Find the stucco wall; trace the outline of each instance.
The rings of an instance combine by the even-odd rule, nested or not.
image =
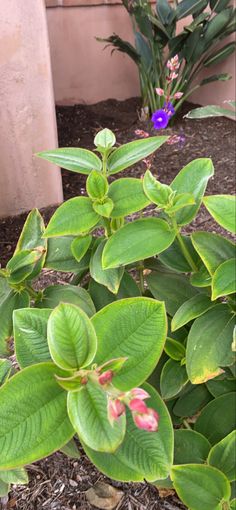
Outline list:
[[[35,152],[57,147],[57,135],[49,49],[45,8],[43,0],[34,1],[30,0],[7,0],[5,9],[1,7],[0,26],[0,151],[1,156],[0,165],[0,216],[13,215],[35,207],[42,207],[61,202],[63,198],[60,173],[58,168],[33,156]]]
[[[61,5],[61,7],[52,7],[47,9],[47,14],[55,95],[56,102],[62,104],[86,103],[90,104],[109,98],[125,99],[129,97],[139,95],[139,83],[137,70],[135,64],[124,54],[114,52],[112,56],[110,48],[103,50],[103,44],[96,41],[94,36],[106,37],[115,32],[128,41],[132,42],[132,29],[128,14],[118,0],[68,0],[46,0],[48,5]],[[234,55],[227,62],[218,68],[219,72],[226,72],[230,71],[234,74],[234,78],[228,82],[214,84],[205,86],[200,92],[195,93],[191,99],[202,104],[220,103],[225,99],[232,99],[235,94],[235,78]],[[215,74],[216,70],[209,69],[203,76]]]

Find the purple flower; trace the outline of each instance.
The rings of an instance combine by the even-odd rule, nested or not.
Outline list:
[[[154,112],[151,119],[154,125],[154,129],[162,129],[167,127],[169,119],[168,113],[165,110],[161,109]]]
[[[175,110],[173,104],[169,101],[167,104],[165,101],[164,106],[164,108],[167,113],[169,116],[173,116],[175,112]]]

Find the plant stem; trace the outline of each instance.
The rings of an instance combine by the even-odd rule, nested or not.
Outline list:
[[[107,171],[107,154],[105,151],[102,158],[103,167],[102,172],[105,177],[106,177]]]
[[[139,273],[139,286],[141,294],[144,295],[145,291],[144,281],[144,277],[143,272],[144,268],[143,261],[140,261],[138,264],[137,269]]]
[[[37,299],[39,295],[39,292],[35,291],[28,283],[27,285],[26,283],[25,288],[33,299]]]
[[[183,420],[183,424],[186,429],[192,430],[192,429],[188,422],[186,421],[188,420]]]
[[[110,237],[112,233],[111,230],[110,222],[109,218],[107,218],[103,217],[103,219],[105,226],[106,233],[107,237]]]
[[[190,266],[193,272],[197,272],[198,270],[198,269],[187,247],[184,242],[183,238],[181,236],[177,223],[175,219],[172,219],[172,223],[176,233],[176,237],[178,241],[182,252],[186,260]]]

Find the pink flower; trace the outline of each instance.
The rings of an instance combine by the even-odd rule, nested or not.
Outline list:
[[[146,412],[147,413],[141,414],[135,413],[133,414],[133,418],[134,422],[138,428],[152,432],[156,432],[158,430],[158,426],[159,416],[157,412],[154,409],[148,408]]]
[[[150,396],[146,391],[141,388],[133,388],[129,393],[130,397],[133,399],[137,399],[144,400],[148,398],[150,398]]]
[[[178,76],[179,75],[175,72],[172,72],[170,76],[171,80],[173,80],[177,78]]]
[[[113,377],[113,374],[112,370],[108,370],[104,372],[99,376],[98,380],[99,384],[104,385],[111,382]]]
[[[128,404],[131,411],[135,411],[135,412],[144,414],[145,413],[149,410],[148,409],[146,405],[143,400],[142,400],[138,398],[134,398]]]
[[[157,88],[155,89],[157,94],[157,95],[162,96],[164,95],[164,90],[161,88]]]
[[[108,418],[111,424],[113,424],[114,420],[118,420],[118,419],[121,415],[125,414],[125,406],[123,402],[122,402],[118,399],[113,399],[109,398],[108,401]]]
[[[171,70],[169,71],[174,71],[179,69],[180,65],[179,58],[178,60],[178,55],[175,55],[174,57],[169,60],[168,60],[167,64],[167,68]]]
[[[175,98],[173,99],[179,99],[183,96],[183,92],[176,92],[173,97]]]

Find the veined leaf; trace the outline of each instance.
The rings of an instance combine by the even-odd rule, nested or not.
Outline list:
[[[114,204],[114,207],[111,213],[111,218],[116,218],[128,215],[141,210],[151,203],[148,198],[144,195],[142,183],[140,179],[132,178],[123,178],[115,181],[110,185],[108,195],[112,200]]]
[[[0,479],[4,481],[5,483],[10,484],[14,484],[21,485],[28,484],[29,480],[28,475],[25,469],[23,468],[19,468],[17,469],[4,471],[0,471]]]
[[[62,204],[53,215],[49,222],[44,234],[44,237],[54,237],[70,235],[78,235],[88,231],[95,226],[99,219],[99,215],[94,210],[92,206],[92,201],[86,197],[75,197]]]
[[[97,282],[103,285],[109,289],[112,293],[117,294],[119,289],[120,283],[124,272],[124,268],[102,269],[102,255],[104,247],[106,244],[105,240],[100,243],[95,252],[92,256],[90,262],[90,273],[93,279]]]
[[[215,305],[208,296],[202,293],[199,293],[194,296],[182,304],[175,314],[172,320],[171,327],[172,331],[175,331],[183,326],[192,320],[204,314],[204,313]]]
[[[48,323],[48,344],[50,353],[55,363],[62,369],[71,370],[79,369],[88,365],[91,363],[95,355],[97,348],[97,339],[93,326],[88,317],[80,308],[74,305],[66,303],[60,303],[53,311],[50,316]]]
[[[162,370],[161,375],[160,384],[162,397],[165,399],[170,399],[177,395],[182,389],[188,381],[188,377],[185,365],[181,365],[180,362],[169,359],[165,364]]]
[[[91,244],[93,239],[91,235],[88,235],[88,236],[77,238],[72,241],[71,247],[71,251],[74,257],[79,263],[87,252]]]
[[[173,460],[173,430],[170,417],[167,408],[157,392],[148,384],[144,384],[143,388],[149,393],[150,397],[147,405],[155,409],[158,413],[160,418],[158,431],[150,433],[137,428],[134,423],[130,413],[127,409],[127,425],[125,438],[117,450],[112,454],[97,452],[89,448],[83,443],[83,447],[87,455],[98,468],[102,472],[113,479],[123,481],[143,481],[145,479],[151,482],[157,479],[164,479],[168,476]]]
[[[236,45],[234,41],[227,44],[208,56],[208,57],[203,63],[205,67],[210,67],[210,66],[218,64],[224,60],[230,55],[235,52]]]
[[[119,172],[133,165],[139,161],[145,158],[151,154],[158,149],[161,145],[167,141],[168,137],[164,136],[157,136],[144,139],[138,140],[125,144],[118,148],[109,156],[107,164],[108,172],[111,175]]]
[[[0,386],[7,380],[10,374],[12,368],[12,364],[10,360],[6,359],[0,359]]]
[[[219,265],[217,269],[213,276],[212,281],[212,300],[216,299],[222,296],[228,295],[236,292],[236,259],[230,259]]]
[[[177,19],[181,19],[184,18],[189,15],[192,15],[202,10],[206,7],[208,2],[205,0],[182,0],[178,5],[176,9],[176,13]]]
[[[138,297],[119,300],[108,305],[93,316],[92,320],[98,339],[98,349],[95,357],[94,362],[100,365],[111,359],[122,357],[128,358],[121,370],[114,376],[113,381],[114,385],[123,391],[127,391],[141,384],[150,375],[158,361],[163,349],[166,336],[167,328],[164,303],[159,302],[148,298]]]
[[[104,269],[112,268],[138,261],[155,255],[163,251],[171,245],[175,237],[175,233],[164,220],[157,218],[146,218],[144,219],[139,219],[125,225],[111,236],[107,242],[103,252],[102,262]]]
[[[186,260],[182,252],[178,239],[176,238],[170,247],[159,255],[159,260],[165,265],[171,269],[175,271],[181,272],[188,273],[192,271],[192,269],[189,264]],[[194,248],[190,236],[182,235],[180,234],[182,239],[188,250],[196,266],[200,263],[200,258],[198,254]]]
[[[218,443],[213,446],[209,454],[208,459],[208,464],[214,466],[220,470],[225,474],[229,481],[232,481],[236,479],[235,460],[236,433],[235,429]]]
[[[97,133],[94,139],[94,144],[98,147],[105,149],[108,149],[115,145],[116,141],[116,138],[113,132],[109,129],[105,128]]]
[[[49,308],[53,309],[62,302],[65,303],[70,303],[75,305],[79,307],[90,317],[95,313],[95,308],[91,298],[88,292],[83,288],[78,286],[66,284],[67,285],[53,285],[48,287],[44,290],[42,300],[39,302],[37,302],[37,308]]]
[[[71,246],[73,241],[78,239],[72,236],[61,237],[51,238],[48,239],[48,245],[47,254],[44,266],[46,268],[54,269],[58,271],[73,272],[75,273],[78,269],[78,263],[72,253]]]
[[[236,233],[236,197],[231,195],[213,195],[204,198],[203,201],[204,205],[216,221],[224,228],[232,233]]]
[[[171,188],[179,193],[192,193],[195,200],[195,204],[187,207],[177,212],[175,216],[178,224],[183,225],[190,223],[197,213],[201,203],[209,178],[214,175],[214,168],[211,160],[206,158],[200,158],[194,160],[187,165],[180,171],[171,184]]]
[[[0,326],[0,356],[3,355],[9,354],[9,351],[7,343],[12,335],[13,329],[12,315],[15,309],[24,308],[29,306],[30,299],[28,294],[25,290],[19,293],[9,289],[5,286],[6,292],[5,298],[1,300],[0,296],[0,313],[1,317]],[[1,277],[0,279],[0,285],[1,283]]]
[[[199,412],[212,398],[212,397],[207,388],[206,385],[202,384],[196,385],[191,385],[189,382],[183,389],[182,393],[179,397],[176,403],[174,403],[173,409],[174,415],[181,418],[186,417],[192,416]]]
[[[67,416],[66,401],[66,392],[56,383],[55,374],[65,374],[51,363],[42,363],[24,369],[12,377],[0,390],[0,420],[1,424],[0,441],[0,470],[13,469],[33,462],[49,455],[59,449],[70,440],[75,433]]]
[[[43,219],[38,209],[33,209],[29,214],[25,222],[19,239],[14,253],[15,254],[23,250],[31,250],[41,248],[41,252],[42,254],[39,260],[36,264],[31,274],[30,272],[29,278],[32,279],[39,274],[44,264],[47,248],[47,240],[42,238],[45,228]]]
[[[230,365],[234,362],[234,357],[231,349],[231,345],[233,336],[234,322],[234,318],[229,308],[226,304],[218,304],[203,315],[194,321],[189,333],[186,354],[186,365],[189,378],[193,384],[197,384],[205,382],[221,373],[221,367],[225,367]]]
[[[222,440],[225,436],[232,432],[236,427],[236,398],[235,400],[236,394],[235,392],[231,392],[220,396],[210,402],[205,406],[197,420],[195,424],[195,430],[199,432],[205,436],[209,441],[213,445],[217,443]]]
[[[180,465],[181,464],[205,464],[206,460],[211,447],[209,441],[201,434],[193,430],[187,429],[179,429],[174,431],[174,464]]]
[[[116,450],[121,443],[125,435],[126,423],[125,416],[121,416],[119,420],[114,422],[113,426],[108,422],[107,405],[107,395],[103,388],[97,384],[90,381],[79,391],[68,393],[68,413],[71,421],[80,439],[91,448],[97,451],[106,452],[112,452]]]
[[[218,234],[207,232],[200,231],[198,232],[194,232],[191,237],[194,247],[198,253],[210,274],[213,275],[220,264],[229,259],[234,258],[235,254],[235,247],[233,242],[222,236]]]
[[[184,465],[174,466],[171,471],[171,478],[174,484],[174,487],[178,495],[190,510],[202,510],[203,508],[207,508],[207,510],[220,510],[223,508],[222,503],[229,501],[231,491],[229,482],[223,473],[221,473],[218,469],[202,464],[186,464]]]
[[[60,148],[54,150],[37,153],[37,156],[53,163],[61,167],[74,172],[88,175],[92,170],[100,171],[102,168],[102,163],[100,159],[92,152],[86,149],[76,148]]]
[[[25,309],[15,310],[13,316],[14,337],[16,354],[17,360],[21,368],[24,368],[30,365],[52,360],[51,359],[47,341],[47,325],[49,317],[51,313],[51,309],[37,309],[23,308]]]

